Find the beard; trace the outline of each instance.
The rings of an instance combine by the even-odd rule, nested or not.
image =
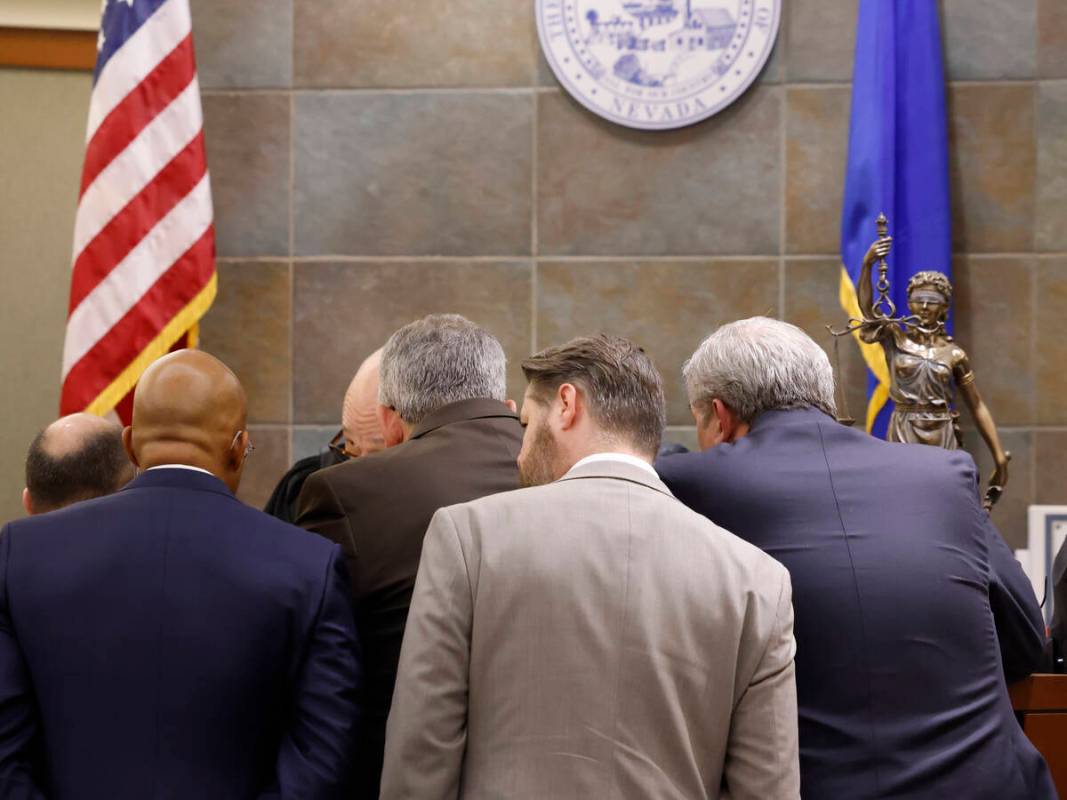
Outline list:
[[[558,458],[558,447],[556,441],[546,427],[540,427],[537,431],[528,453],[519,468],[520,485],[524,488],[545,485],[557,479],[555,467]]]

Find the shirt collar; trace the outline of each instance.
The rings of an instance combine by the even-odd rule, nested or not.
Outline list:
[[[616,461],[626,463],[641,468],[652,476],[658,479],[658,475],[653,468],[648,462],[629,454],[612,452],[602,452],[590,455],[581,459],[568,470],[568,474],[581,466],[592,463],[604,461]]]
[[[194,466],[181,464],[164,464],[148,468],[145,472],[149,472],[154,470],[169,469],[180,469],[196,471],[216,477],[213,473],[205,469]]]

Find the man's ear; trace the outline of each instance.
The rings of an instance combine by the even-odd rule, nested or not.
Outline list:
[[[721,443],[721,431],[712,406],[704,403],[690,405],[690,409],[695,421],[699,448],[704,451]]]
[[[28,487],[23,490],[21,499],[23,508],[27,515],[31,516],[35,513],[33,509],[32,498]]]
[[[235,472],[240,471],[243,467],[247,458],[248,447],[250,436],[247,430],[242,430],[236,438],[231,449],[229,456],[231,461],[231,465]]]
[[[380,404],[375,408],[385,447],[390,448],[403,443],[407,438],[407,432],[402,420],[396,410],[384,405]]]
[[[572,383],[562,383],[557,390],[557,399],[559,404],[558,421],[561,430],[565,431],[571,429],[579,420],[580,411],[578,407],[579,397],[577,389]]]
[[[122,444],[129,460],[135,467],[139,469],[140,465],[134,452],[133,445],[133,435],[132,426],[126,426],[122,433]]]
[[[745,436],[749,430],[749,425],[740,418],[735,411],[717,398],[712,401],[713,412],[717,419],[721,433],[720,443],[732,443]]]

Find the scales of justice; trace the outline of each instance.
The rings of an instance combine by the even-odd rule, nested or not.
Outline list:
[[[947,332],[946,325],[953,289],[947,276],[938,271],[921,271],[912,276],[907,288],[909,315],[897,317],[897,310],[889,295],[886,259],[892,244],[885,215],[881,213],[877,220],[878,238],[866,252],[856,289],[862,319],[851,318],[842,331],[826,326],[834,338],[836,352],[837,337],[855,334],[864,342],[881,345],[884,350],[890,378],[889,399],[895,404],[886,435],[887,441],[937,446],[952,450],[961,448],[963,443],[958,412],[952,407],[957,391],[972,414],[977,428],[990,450],[996,466],[984,496],[983,505],[989,511],[1000,497],[1007,483],[1010,454],[1003,449],[990,411],[982,400],[975,383],[975,376],[966,353]],[[877,299],[872,288],[871,271],[876,261],[878,265]],[[841,422],[854,425],[846,409]]]

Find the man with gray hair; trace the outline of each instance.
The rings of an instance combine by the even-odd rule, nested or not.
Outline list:
[[[794,592],[802,793],[805,800],[966,797],[970,800],[1017,800],[1056,797],[1044,762],[1015,721],[1005,684],[1030,674],[1041,657],[1045,628],[1029,582],[980,504],[975,464],[965,452],[884,442],[835,422],[832,371],[824,351],[797,327],[776,320],[755,318],[724,325],[702,343],[683,369],[702,452],[664,457],[655,463],[660,476],[682,502],[774,556],[790,570]]]
[[[789,575],[779,563],[676,502],[651,467],[666,423],[660,375],[641,348],[616,336],[583,337],[536,354],[522,363],[529,383],[521,412],[526,430],[519,462],[525,489],[442,509],[434,516],[426,540],[405,637],[388,731],[382,800],[418,798],[541,800],[552,798],[732,798],[736,800],[796,800],[800,797]]]
[[[519,487],[517,460],[523,434],[512,402],[506,399],[506,358],[500,343],[489,333],[458,314],[438,314],[410,323],[393,334],[381,350],[377,414],[386,449],[314,473],[303,486],[297,523],[342,545],[350,572],[365,667],[363,715],[355,759],[357,770],[357,798],[377,798],[386,727],[407,613],[427,526],[438,508]]]

